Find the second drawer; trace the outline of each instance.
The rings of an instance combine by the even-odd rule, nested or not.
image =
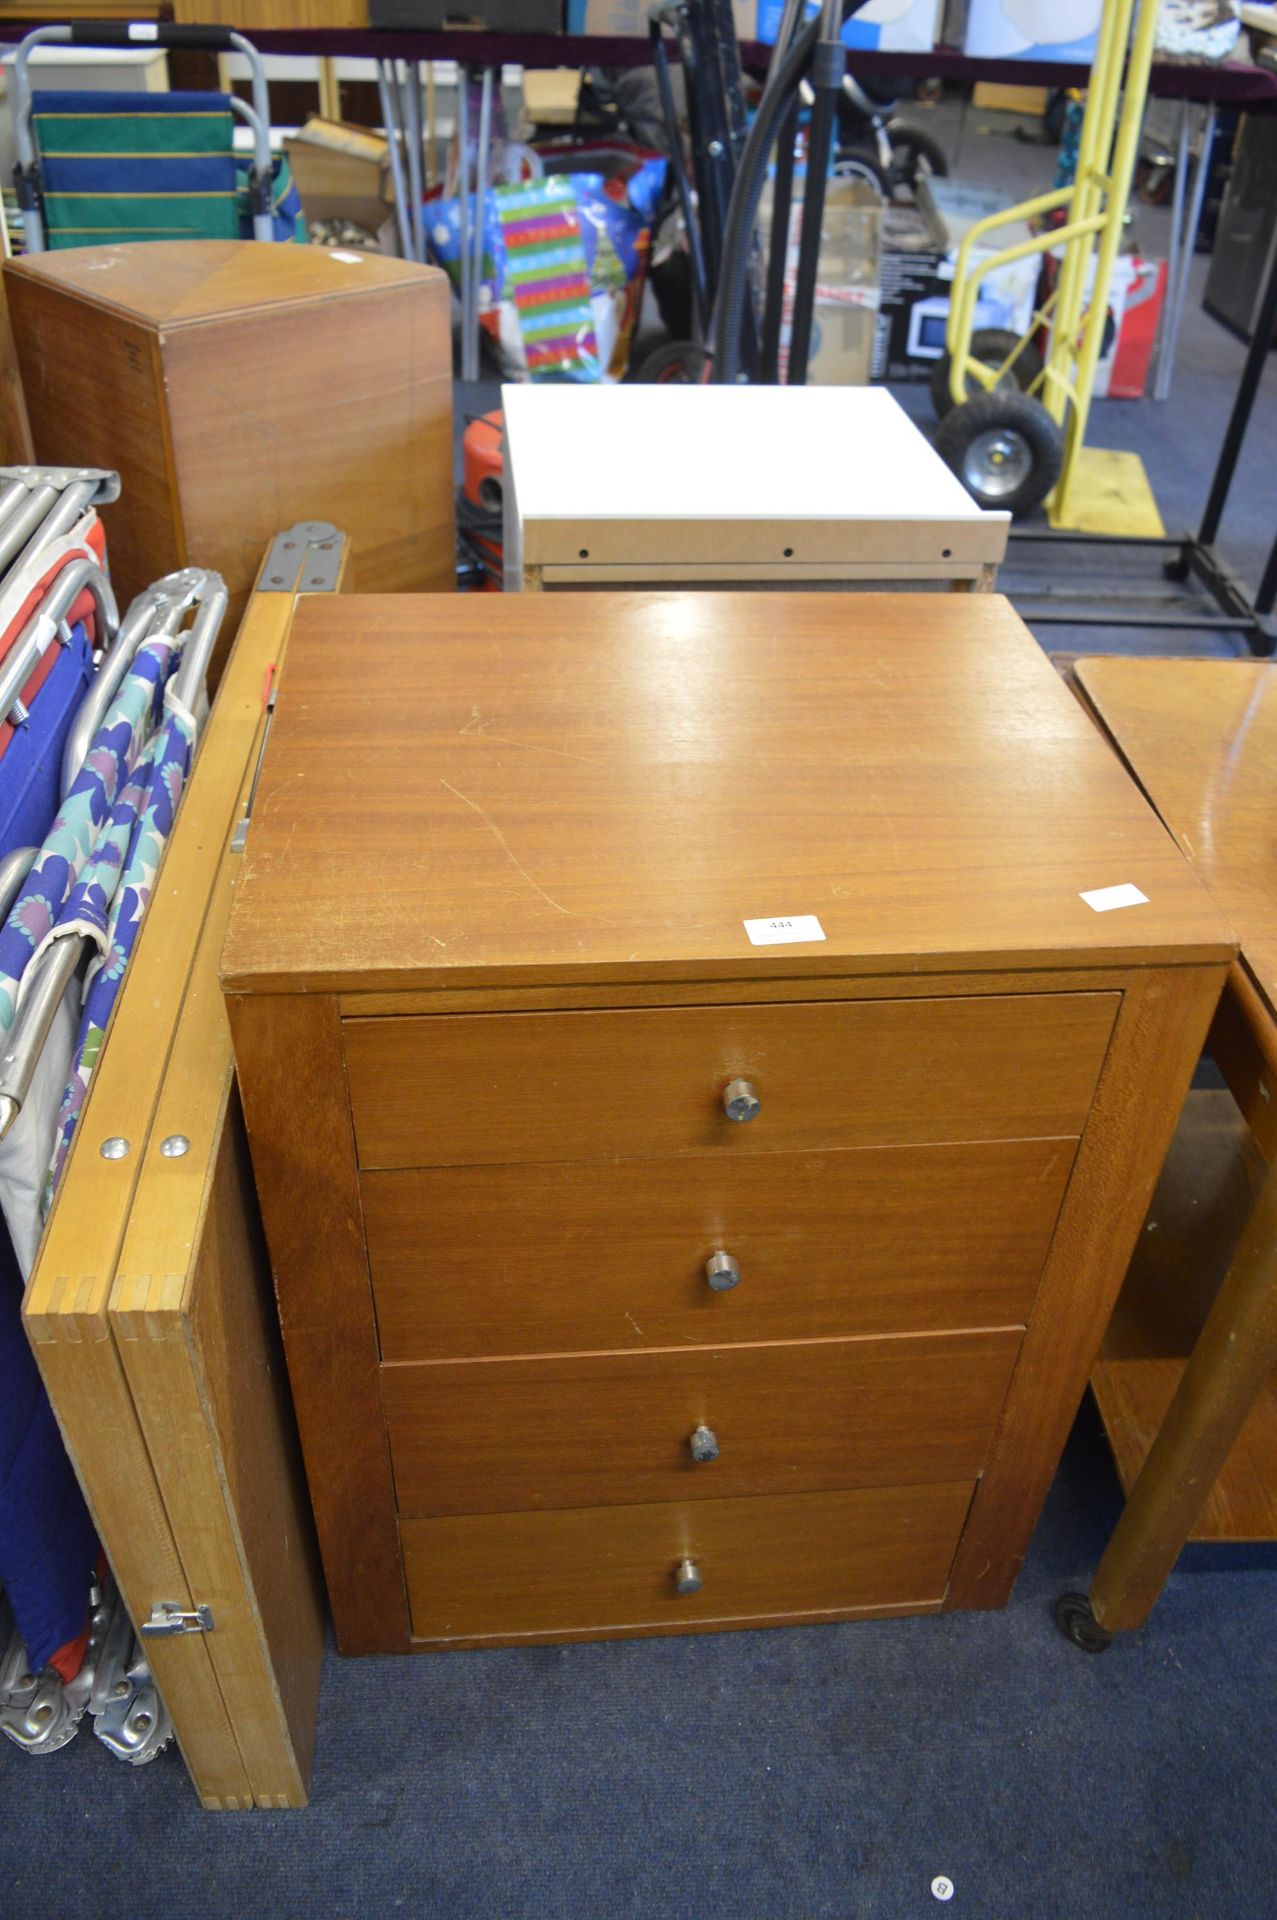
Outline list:
[[[1071,1138],[757,1157],[731,1165],[710,1154],[662,1161],[406,1170],[363,1175],[364,1218],[383,1358],[408,1361],[562,1352],[939,1331],[1026,1321],[1076,1149]]]
[[[592,1506],[976,1478],[982,1469],[1020,1343],[1021,1328],[884,1340],[835,1340],[552,1359],[383,1366],[381,1379],[399,1511],[416,1516]]]

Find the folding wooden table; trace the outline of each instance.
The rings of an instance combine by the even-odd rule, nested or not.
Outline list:
[[[305,1805],[314,1740],[325,1617],[310,1511],[300,1465],[218,971],[226,921],[243,858],[238,830],[249,804],[267,718],[266,694],[282,661],[299,589],[340,584],[345,542],[331,527],[296,527],[273,542],[221,682],[27,1290],[23,1313],[49,1394],[131,1619],[144,1636],[148,1659],[200,1799],[207,1808]],[[147,1636],[150,1623],[175,1629]]]
[[[1240,936],[1241,956],[1232,969],[1207,1044],[1239,1109],[1219,1114],[1220,1095],[1193,1093],[1091,1382],[1129,1499],[1086,1596],[1065,1595],[1056,1610],[1062,1628],[1088,1651],[1102,1651],[1116,1631],[1142,1625],[1187,1540],[1240,1541],[1277,1538],[1277,1168],[1277,1056],[1277,672],[1260,662],[1099,658],[1078,661],[1075,676],[1089,705]],[[1212,1303],[1211,1281],[1226,1267]]]

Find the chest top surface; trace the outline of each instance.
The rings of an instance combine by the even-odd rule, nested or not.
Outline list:
[[[148,327],[168,332],[184,326],[255,315],[317,300],[346,298],[414,286],[443,289],[446,279],[440,271],[378,255],[247,241],[176,241],[63,249],[9,263],[11,282],[44,284],[85,303],[116,311]]]
[[[259,782],[222,972],[229,991],[303,991],[638,982],[1224,960],[1234,949],[1217,907],[1007,602],[991,595],[709,594],[317,597],[300,603]],[[755,946],[745,921],[814,915],[824,939]],[[1082,892],[1134,885],[1147,903],[1096,913]]]
[[[1077,673],[1085,692],[1141,785],[1236,929],[1246,961],[1273,1009],[1277,1009],[1277,672],[1261,662],[1098,658],[1078,662]]]
[[[817,521],[1007,523],[1009,515],[983,513],[891,394],[882,388],[521,385],[502,388],[509,468],[524,521],[563,520],[576,524],[659,521]],[[855,446],[873,447],[873,459],[847,457]]]

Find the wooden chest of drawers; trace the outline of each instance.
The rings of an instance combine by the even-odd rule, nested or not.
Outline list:
[[[1102,1333],[1233,948],[1207,896],[1005,602],[993,597],[601,595],[539,599],[353,598],[302,603],[262,775],[223,966],[248,1124],[339,1644],[349,1652],[584,1638],[998,1605],[1007,1598]],[[1100,911],[1087,894],[1126,885],[1139,903]]]

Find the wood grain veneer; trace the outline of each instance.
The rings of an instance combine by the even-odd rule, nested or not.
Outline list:
[[[350,1651],[561,1638],[1000,1604],[1010,1591],[1103,1331],[1235,944],[1178,850],[1007,604],[993,596],[723,594],[363,597],[306,614],[270,738],[223,968],[299,1414],[341,1644]],[[731,1229],[744,1276],[735,1296],[702,1302],[704,1257]],[[692,1527],[715,1572],[688,1607],[673,1580]],[[745,922],[812,914],[819,937],[759,946]],[[723,1118],[721,1090],[737,1076],[754,1082],[762,1110],[744,1126]],[[1138,907],[1099,914],[1083,895],[1128,882],[1145,897]],[[701,1423],[718,1436],[718,1458],[695,1465],[687,1441]]]
[[[931,1485],[619,1507],[404,1521],[403,1538],[415,1636],[419,1644],[458,1645],[625,1636],[935,1610],[943,1595],[948,1567],[971,1497],[970,1484]],[[685,1555],[695,1559],[705,1580],[700,1592],[680,1597],[674,1590],[670,1571]]]
[[[400,1511],[412,1516],[705,1498],[933,1480],[972,1480],[982,1469],[1021,1337],[1021,1328],[885,1340],[839,1340],[437,1365],[383,1367],[381,1378]],[[722,1448],[718,1459],[697,1465],[688,1447],[689,1435],[704,1423]]]
[[[1065,994],[951,1000],[427,1018],[349,1022],[343,1036],[359,1157],[362,1168],[491,1162],[585,1160],[693,1153],[751,1157],[769,1152],[921,1142],[1032,1137],[1081,1131],[1118,1007],[1117,995]],[[762,1104],[757,1119],[737,1125],[723,1113],[722,1090],[738,1077],[755,1084]]]
[[[761,1155],[738,1167],[702,1155],[662,1161],[409,1170],[363,1176],[361,1190],[382,1354],[387,1360],[419,1360],[804,1338],[825,1334],[865,1335],[1021,1323],[1027,1319],[1076,1148],[1070,1138],[913,1149],[880,1148],[856,1153]],[[737,1259],[743,1279],[730,1291],[713,1291],[704,1264],[720,1249]]]
[[[230,591],[229,635],[243,609],[265,546],[280,528],[304,520],[332,521],[354,541],[356,584],[388,591],[449,590],[455,577],[449,294],[441,271],[373,255],[276,243],[166,242],[59,250],[6,263],[3,276],[37,460],[115,468],[122,474],[121,498],[102,512],[111,548],[112,578],[122,605],[154,579],[180,565],[211,567],[223,575]]]

